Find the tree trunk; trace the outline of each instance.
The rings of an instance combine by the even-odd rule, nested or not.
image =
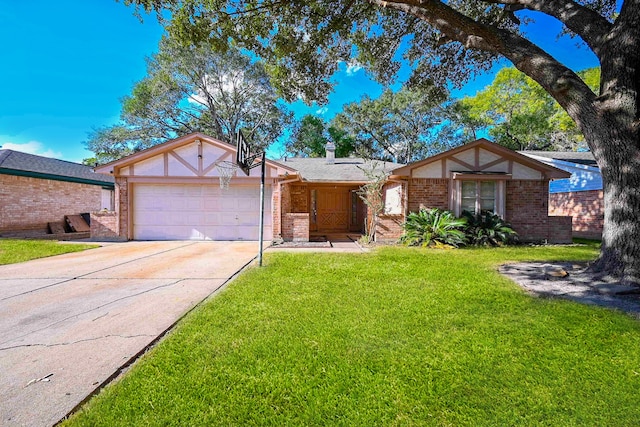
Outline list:
[[[583,123],[590,135],[584,134],[602,172],[604,188],[604,202],[605,214],[601,254],[592,267],[593,271],[618,276],[626,283],[640,286],[640,114],[639,109],[640,77],[640,53],[638,49],[640,41],[640,5],[638,0],[627,0],[623,5],[618,19],[602,45],[601,64],[601,94],[595,99],[594,106],[598,116],[593,124]]]
[[[611,275],[621,278],[624,283],[640,286],[640,145],[638,140],[610,140],[599,144],[599,152],[597,156],[603,179],[604,189],[604,223],[601,253],[591,268],[593,272]]]

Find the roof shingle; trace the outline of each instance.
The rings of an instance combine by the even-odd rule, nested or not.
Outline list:
[[[372,180],[365,172],[371,169],[371,162],[361,158],[336,158],[334,164],[328,164],[326,158],[322,157],[314,158],[306,158],[295,157],[277,160],[278,163],[291,167],[299,172],[303,180],[314,182],[367,182]],[[389,173],[394,169],[405,165],[394,163],[375,160],[372,162],[378,162],[377,170]]]
[[[102,185],[113,186],[114,180],[112,176],[95,173],[91,167],[81,164],[50,158],[35,155],[7,149],[0,149],[0,173],[11,174],[13,170],[18,174],[24,175],[37,176],[42,178],[57,179],[64,181],[92,183],[96,185]]]

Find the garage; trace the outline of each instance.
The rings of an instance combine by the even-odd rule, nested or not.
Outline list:
[[[266,159],[264,167],[260,167],[260,160],[255,161],[248,175],[235,166],[236,150],[235,146],[200,133],[193,133],[157,145],[95,168],[96,172],[112,175],[115,182],[115,212],[101,212],[95,218],[92,237],[115,240],[203,240],[226,241],[259,241],[260,207],[260,190],[263,179],[265,192],[264,227],[263,240],[272,240],[274,231],[279,224],[279,216],[273,214],[272,206],[279,207],[278,184],[282,178],[291,179],[297,174],[291,167]],[[221,185],[227,183],[229,187],[222,189]],[[272,197],[276,197],[277,203],[273,202]]]
[[[226,190],[215,184],[135,184],[133,188],[133,239],[138,240],[258,240],[260,206],[259,187],[246,185],[231,186]],[[271,197],[270,187],[265,187],[265,220],[264,239],[272,240]]]

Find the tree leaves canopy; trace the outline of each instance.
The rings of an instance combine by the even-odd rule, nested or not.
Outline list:
[[[515,61],[527,52],[521,51],[533,46],[520,32],[521,25],[531,21],[516,17],[515,12],[524,9],[544,12],[560,19],[570,31],[576,31],[585,20],[600,16],[608,26],[616,5],[615,0],[586,0],[574,2],[563,0],[553,5],[540,1],[489,1],[481,2],[465,0],[443,1],[393,1],[371,0],[306,1],[300,0],[286,2],[246,0],[124,0],[129,4],[172,17],[167,27],[175,37],[188,43],[207,39],[215,48],[224,49],[229,39],[254,52],[269,64],[269,71],[280,93],[289,101],[301,98],[308,102],[324,102],[333,85],[329,77],[337,71],[341,62],[362,64],[381,83],[386,84],[395,80],[402,60],[411,65],[410,85],[418,85],[432,81],[442,85],[448,80],[459,86],[470,78],[489,69],[499,54]],[[529,50],[529,56],[540,54],[535,50]]]
[[[333,123],[353,135],[356,143],[356,151],[363,156],[369,158],[393,160],[402,163],[418,160],[443,151],[464,142],[464,138],[459,137],[460,129],[449,112],[448,92],[440,87],[432,86],[425,88],[412,88],[404,87],[396,92],[387,88],[376,100],[366,96],[358,102],[351,103],[344,106],[343,111],[334,118]],[[458,132],[448,132],[455,127]]]
[[[488,133],[495,142],[515,150],[540,150],[573,151],[587,149],[584,137],[577,128],[574,122],[552,97],[534,81],[514,68],[505,68],[498,72],[492,83],[474,96],[466,97],[459,101],[460,107],[468,113],[466,119],[480,123],[488,129]],[[600,69],[594,68],[578,73],[593,91],[598,91]]]
[[[121,124],[94,131],[87,142],[88,148],[96,154],[96,162],[110,161],[178,136],[198,131],[232,143],[238,130],[242,129],[254,150],[261,150],[279,138],[284,130],[292,121],[292,115],[279,99],[262,62],[256,61],[234,48],[228,48],[223,53],[213,52],[209,43],[202,43],[185,47],[169,38],[161,40],[159,53],[148,59],[147,76],[135,85],[131,95],[122,98]]]
[[[354,140],[348,132],[333,125],[329,126],[322,118],[311,115],[305,115],[296,125],[289,140],[286,144],[286,152],[294,156],[305,157],[324,157],[326,153],[325,147],[328,142],[333,142],[335,149],[335,156],[339,158],[347,157],[355,152]]]

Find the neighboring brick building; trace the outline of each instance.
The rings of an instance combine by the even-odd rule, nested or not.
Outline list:
[[[602,177],[591,152],[554,152],[526,151],[523,154],[547,164],[571,173],[569,178],[555,180],[549,183],[549,215],[572,216],[572,224],[573,236],[596,239],[601,239],[604,220],[604,201]]]
[[[46,232],[48,222],[62,222],[65,215],[87,213],[105,208],[111,210],[114,184],[112,177],[94,173],[90,167],[70,162],[33,155],[11,150],[3,149],[0,153],[0,236],[4,233],[20,231],[31,231]]]

